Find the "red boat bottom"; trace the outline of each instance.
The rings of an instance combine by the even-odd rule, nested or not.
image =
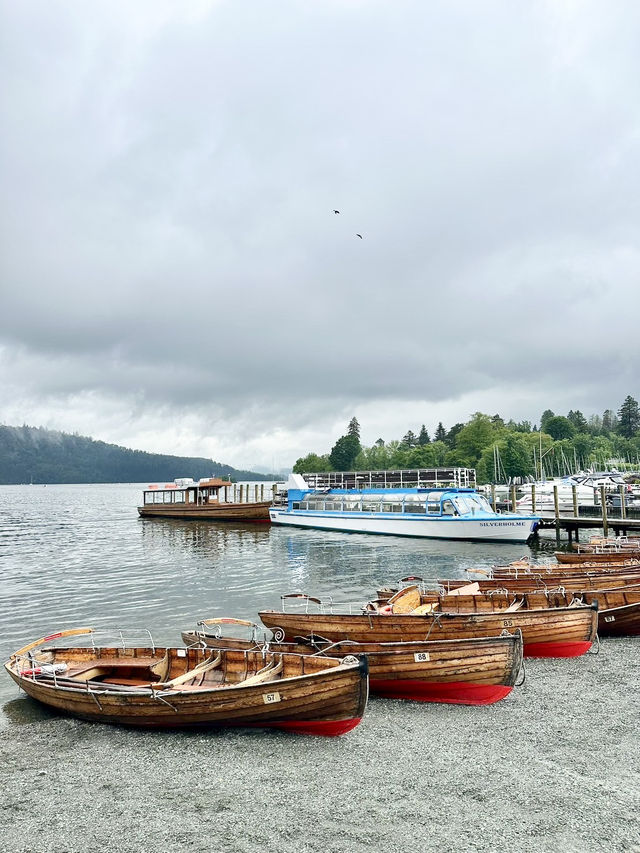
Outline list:
[[[463,682],[426,682],[418,680],[386,680],[370,679],[370,691],[383,697],[427,702],[474,705],[485,705],[494,703],[508,695],[513,690],[512,686],[506,685],[488,685]]]
[[[524,657],[536,657],[567,658],[580,656],[586,653],[592,645],[592,641],[583,641],[581,642],[557,642],[535,643],[528,643],[524,645]]]
[[[323,736],[338,736],[346,733],[352,730],[360,723],[362,718],[350,718],[352,719],[323,721],[285,721],[272,724],[263,724],[266,726],[281,729],[292,733],[301,734]]]

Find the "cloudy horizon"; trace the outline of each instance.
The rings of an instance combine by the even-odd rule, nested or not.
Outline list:
[[[477,411],[538,423],[544,409],[600,414],[638,393],[639,172],[640,106],[638,100],[640,7],[630,2],[441,2],[346,0],[261,2],[257,0],[68,4],[1,0],[2,38],[2,293],[0,312],[0,424],[43,426],[152,452],[209,457],[240,468],[286,468],[311,451],[326,453],[356,415],[364,444],[467,420]]]

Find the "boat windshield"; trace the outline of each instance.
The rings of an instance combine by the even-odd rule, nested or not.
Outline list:
[[[453,502],[460,515],[473,514],[481,512],[488,512],[493,513],[493,510],[485,497],[478,494],[467,494],[463,495],[458,495],[453,498]]]

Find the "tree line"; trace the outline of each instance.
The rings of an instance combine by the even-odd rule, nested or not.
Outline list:
[[[590,467],[604,468],[614,464],[622,470],[640,471],[640,407],[633,397],[627,396],[617,412],[608,408],[600,415],[593,415],[587,419],[579,410],[570,410],[565,416],[547,409],[542,413],[539,426],[526,421],[505,420],[498,414],[491,416],[477,411],[467,423],[455,423],[448,431],[440,421],[432,438],[423,423],[417,433],[409,428],[402,439],[385,442],[381,437],[369,448],[360,443],[360,424],[354,416],[349,423],[346,434],[340,437],[327,454],[310,453],[296,461],[293,470],[297,473],[335,471],[409,469],[454,466],[475,468],[478,483],[506,482],[515,478],[522,479],[567,474]]]
[[[211,476],[229,478],[235,481],[246,480],[271,480],[279,477],[238,469],[206,458],[173,456],[133,450],[85,437],[30,426],[14,427],[0,425],[0,484],[41,483],[106,483],[129,482],[133,483],[170,482],[179,477],[191,477],[195,480]]]

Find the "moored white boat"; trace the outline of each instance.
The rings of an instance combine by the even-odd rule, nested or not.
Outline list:
[[[310,489],[302,477],[294,474],[287,484],[287,506],[274,506],[269,510],[272,524],[340,531],[429,538],[509,542],[524,542],[534,533],[540,520],[538,516],[495,512],[485,497],[473,489],[461,488],[418,488]]]

